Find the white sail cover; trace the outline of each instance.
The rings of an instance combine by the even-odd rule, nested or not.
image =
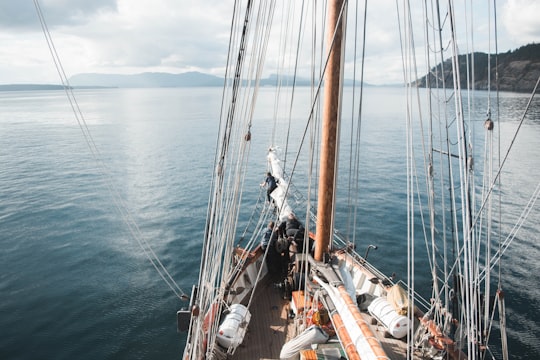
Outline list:
[[[286,220],[289,214],[293,212],[287,201],[288,182],[284,178],[281,162],[278,156],[279,149],[275,147],[269,149],[267,158],[270,166],[272,175],[273,175],[277,182],[277,188],[271,193],[271,197],[280,211],[280,220]]]
[[[280,359],[288,359],[295,358],[301,350],[310,349],[312,344],[322,344],[327,342],[329,338],[328,334],[319,327],[315,325],[312,325],[305,330],[300,334],[293,339],[286,343],[282,348],[280,355]]]

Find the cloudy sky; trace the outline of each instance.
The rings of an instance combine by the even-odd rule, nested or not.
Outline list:
[[[232,6],[231,0],[38,0],[67,76],[82,73],[107,73],[128,74],[146,72],[163,72],[180,73],[188,71],[198,71],[222,76],[225,63]],[[60,83],[35,11],[34,2],[30,0],[0,0],[0,83]],[[378,45],[372,53],[368,53],[366,63],[380,65],[380,71],[370,71],[365,81],[376,84],[400,81],[397,35],[394,30],[385,27],[390,26],[389,13],[395,12],[395,0],[370,1],[368,22],[375,26],[369,35],[377,35],[372,42]],[[540,43],[540,0],[495,0],[497,5],[498,39],[499,52],[505,52],[533,42]],[[479,19],[476,31],[480,34],[477,39],[478,51],[489,51],[481,45],[486,42],[487,32],[485,23]],[[474,3],[475,8],[487,7],[494,0],[459,0],[458,3]]]

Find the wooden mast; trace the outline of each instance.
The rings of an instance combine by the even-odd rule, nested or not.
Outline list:
[[[327,30],[327,46],[329,49],[328,62],[325,72],[324,89],[323,117],[322,122],[319,178],[316,235],[315,260],[322,261],[324,256],[329,250],[332,235],[334,208],[334,185],[337,168],[336,162],[337,158],[338,138],[339,133],[338,124],[340,113],[340,101],[341,63],[343,28],[343,23],[340,13],[344,0],[333,0],[329,2]]]

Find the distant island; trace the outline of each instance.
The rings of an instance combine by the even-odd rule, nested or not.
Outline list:
[[[164,73],[145,73],[129,75],[107,74],[98,74],[92,73],[75,75],[69,79],[70,84],[75,87],[82,86],[98,86],[130,88],[169,87],[222,87],[225,81],[222,77],[196,72],[187,72],[178,74]],[[293,83],[297,86],[311,86],[311,80],[298,77],[295,81],[292,77],[280,77],[273,74],[268,77],[260,79],[260,86],[276,86],[279,84],[290,87]],[[346,84],[352,85],[352,80],[346,80]]]
[[[475,69],[474,88],[480,90],[487,90],[489,82],[492,90],[496,90],[497,84],[495,77],[497,73],[499,78],[498,86],[501,91],[526,92],[531,92],[540,74],[540,44],[530,44],[513,51],[489,56],[485,53],[477,53],[459,56],[460,82],[462,88],[466,88],[468,80],[467,74],[467,67],[468,61],[474,61]],[[128,75],[87,73],[74,75],[69,80],[70,86],[75,89],[100,88],[160,88],[191,87],[222,87],[224,82],[222,77],[196,72],[188,72],[179,74],[163,73],[144,73]],[[434,86],[444,80],[446,87],[453,88],[452,64],[450,59],[432,68],[430,73],[416,81],[413,85],[420,87]],[[310,79],[297,78],[294,82],[292,77],[279,78],[276,74],[260,80],[260,86],[277,86],[279,81],[281,85],[311,86]],[[0,91],[60,90],[64,87],[59,85],[18,84],[0,85]],[[490,61],[491,82],[488,81],[488,57]],[[345,80],[345,86],[351,86],[355,82],[351,80]],[[468,68],[473,68],[470,62]]]
[[[129,75],[113,74],[101,74],[91,73],[79,74],[72,76],[69,80],[70,85],[75,87],[84,86],[103,86],[108,87],[131,88],[188,87],[204,87],[223,86],[223,78],[217,76],[196,72],[188,72],[179,74],[151,72]]]
[[[222,77],[196,72],[189,72],[177,74],[153,72],[127,75],[117,74],[101,74],[93,73],[77,74],[68,79],[71,88],[77,89],[100,88],[165,88],[188,87],[222,87],[225,81]],[[297,86],[310,86],[311,82],[307,79],[297,78],[294,82],[292,77],[280,77],[274,74],[260,80],[260,86],[277,86],[279,82],[282,86],[290,86],[294,83]],[[58,85],[14,84],[8,85],[0,85],[0,91],[18,91],[41,90],[62,90],[64,86]],[[353,80],[346,80],[346,85],[353,85]]]
[[[487,90],[490,83],[490,89],[503,91],[520,92],[531,92],[540,76],[540,44],[530,44],[522,47],[515,50],[489,57],[486,53],[477,52],[471,55],[460,55],[458,58],[460,77],[460,84],[462,88],[471,87],[467,86],[469,81],[477,90]],[[453,88],[453,77],[452,64],[450,58],[441,64],[439,64],[431,69],[430,73],[418,80],[415,84],[420,87],[434,86],[438,82],[440,85],[443,79],[447,88]],[[467,73],[467,67],[468,61],[474,61],[474,70],[475,68],[474,81],[471,77],[471,72]],[[469,62],[469,71],[473,65]],[[488,72],[491,76],[491,82],[488,76]],[[496,79],[498,73],[498,85]]]
[[[0,91],[33,91],[54,90],[64,90],[64,85],[44,84],[8,84],[6,85],[0,85]],[[76,88],[86,88],[90,89],[101,88],[107,88],[102,86],[80,86]],[[72,85],[71,88],[75,88]]]

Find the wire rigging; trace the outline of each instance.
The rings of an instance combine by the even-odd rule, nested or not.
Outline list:
[[[184,292],[174,280],[171,275],[159,259],[142,233],[122,198],[118,189],[114,184],[108,169],[104,163],[98,148],[91,134],[86,121],[80,108],[66,74],[48,28],[40,5],[38,0],[33,0],[36,11],[50,52],[62,84],[67,96],[73,112],[79,126],[94,160],[98,166],[99,170],[105,181],[112,198],[115,206],[122,218],[132,236],[137,242],[140,247],[159,275],[179,299],[186,301],[187,297]]]

